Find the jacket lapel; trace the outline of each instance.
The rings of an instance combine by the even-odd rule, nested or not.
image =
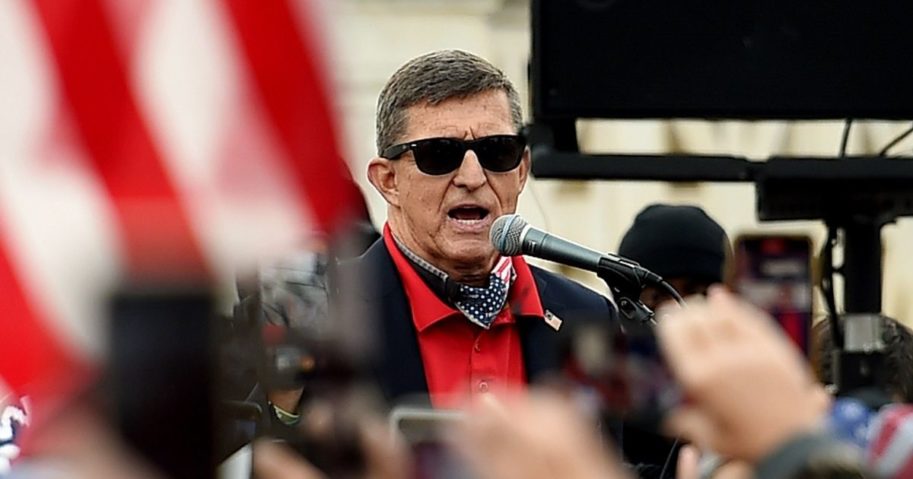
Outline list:
[[[388,400],[394,401],[407,396],[429,393],[418,342],[417,333],[414,327],[410,309],[400,277],[382,239],[379,239],[369,248],[359,261],[361,265],[358,269],[359,278],[363,284],[358,288],[363,304],[363,311],[370,316],[378,343],[378,353],[372,366],[378,379],[383,393]]]

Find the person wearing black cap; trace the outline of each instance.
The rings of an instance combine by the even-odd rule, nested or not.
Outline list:
[[[638,262],[646,268],[660,275],[684,297],[696,294],[705,294],[710,285],[723,282],[727,258],[731,257],[731,247],[724,229],[699,207],[686,205],[652,204],[643,209],[636,217],[633,224],[625,234],[618,249],[618,254]],[[643,479],[661,479],[675,476],[675,466],[680,445],[677,441],[632,425],[626,425],[624,429],[623,448],[626,461],[634,466],[635,472]],[[661,290],[649,286],[642,291],[640,298],[644,304],[654,310],[661,304],[673,298]]]
[[[636,261],[646,268],[660,275],[684,297],[695,294],[705,294],[711,284],[723,282],[727,259],[731,256],[730,242],[723,228],[699,207],[687,205],[652,204],[644,209],[637,215],[633,224],[625,234],[618,249],[618,254]],[[641,301],[652,309],[672,298],[659,289],[648,287],[641,293]]]

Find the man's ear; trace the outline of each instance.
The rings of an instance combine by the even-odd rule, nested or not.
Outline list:
[[[519,181],[519,192],[522,192],[524,188],[528,178],[529,172],[531,168],[531,153],[529,148],[527,147],[524,151],[520,164],[518,167]]]
[[[384,198],[388,204],[395,206],[399,206],[399,193],[396,178],[396,171],[392,161],[379,157],[375,157],[369,163],[367,169],[368,180],[374,187]]]

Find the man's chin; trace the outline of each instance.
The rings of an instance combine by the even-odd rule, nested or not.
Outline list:
[[[462,267],[471,268],[486,268],[491,267],[492,259],[497,256],[497,252],[489,245],[484,245],[484,247],[468,248],[461,248],[455,249],[448,255],[452,262]]]

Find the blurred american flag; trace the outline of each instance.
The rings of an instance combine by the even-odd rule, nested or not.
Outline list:
[[[64,391],[100,358],[105,294],[126,281],[147,278],[211,278],[231,276],[237,267],[268,253],[287,250],[313,231],[331,232],[352,208],[358,191],[348,178],[337,140],[320,42],[321,12],[313,0],[14,0],[0,2],[0,326],[0,378],[16,395]]]

